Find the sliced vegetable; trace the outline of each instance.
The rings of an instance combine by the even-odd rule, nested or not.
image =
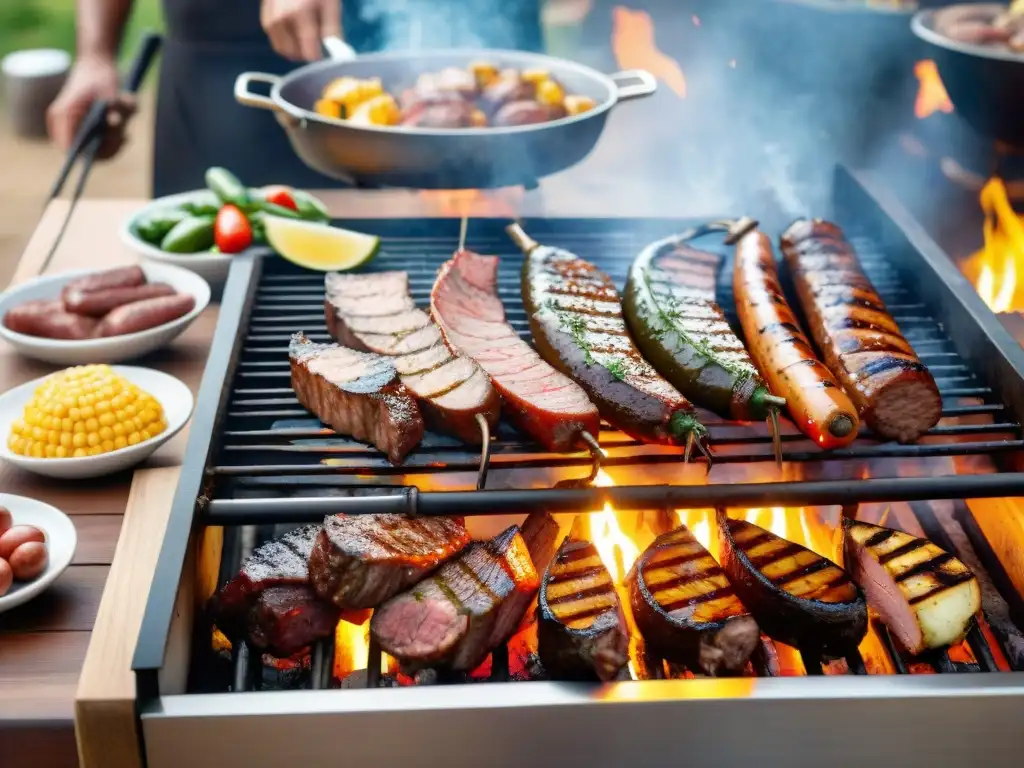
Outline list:
[[[159,245],[165,236],[179,223],[191,215],[183,209],[170,209],[162,211],[156,211],[137,220],[135,224],[135,231],[140,238],[153,245]]]
[[[283,186],[271,186],[263,189],[262,197],[264,201],[279,206],[298,212],[300,211],[291,188]]]
[[[298,189],[292,189],[291,191],[299,212],[305,219],[317,221],[329,221],[331,216],[327,208],[322,201],[305,191]]]
[[[173,253],[194,253],[207,250],[214,244],[214,216],[190,216],[177,224],[169,231],[160,244],[162,250]]]
[[[223,206],[216,216],[214,231],[214,238],[216,245],[222,253],[239,253],[249,247],[253,241],[253,231],[248,219],[242,211],[235,205],[228,204]]]
[[[299,220],[304,218],[299,212],[291,208],[285,207],[268,201],[258,200],[254,206],[255,210],[274,216]]]
[[[316,271],[343,271],[353,269],[367,262],[377,253],[380,243],[379,237],[316,223],[266,215],[263,220],[268,243],[285,259],[300,266]]]
[[[238,178],[226,169],[218,167],[211,167],[206,171],[205,180],[207,185],[223,203],[228,203],[238,206],[243,206],[250,202],[247,188],[240,182]]]

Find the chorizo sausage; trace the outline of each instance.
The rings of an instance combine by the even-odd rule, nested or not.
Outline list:
[[[737,243],[734,270],[734,292],[737,310],[751,356],[774,393],[786,398],[788,408],[798,428],[825,450],[845,446],[855,439],[859,421],[854,406],[829,369],[818,360],[783,294],[769,238],[755,229]]]
[[[97,327],[94,335],[98,337],[118,336],[147,330],[175,320],[190,312],[195,306],[194,296],[183,294],[171,295],[139,301],[121,306],[113,310],[102,319]]]
[[[65,285],[62,294],[62,299],[66,294],[76,291],[94,291],[118,288],[138,286],[146,282],[146,277],[141,267],[136,265],[103,271],[78,278]]]
[[[59,340],[84,340],[90,338],[96,326],[96,320],[66,312],[60,299],[52,301],[31,301],[11,309],[4,315],[3,324],[12,331],[26,335]]]
[[[175,289],[166,283],[148,283],[136,286],[85,291],[77,289],[64,294],[64,308],[69,312],[79,315],[98,318],[102,317],[117,307],[137,301],[156,297],[174,295]]]

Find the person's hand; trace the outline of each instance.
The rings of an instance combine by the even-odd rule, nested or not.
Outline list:
[[[340,35],[341,0],[261,0],[261,23],[268,36],[275,51],[286,58],[296,61],[312,61],[320,59],[322,55],[321,42],[324,37]]]
[[[135,101],[133,97],[119,92],[119,76],[114,58],[89,58],[76,61],[63,88],[49,108],[47,114],[47,124],[49,135],[61,150],[66,152],[72,144],[80,124],[96,100],[107,100],[110,106],[107,116],[108,125],[98,156],[101,160],[110,158],[120,150],[125,140],[125,126],[135,110]]]

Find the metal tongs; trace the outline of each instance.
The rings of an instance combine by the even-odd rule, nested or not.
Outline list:
[[[82,195],[93,164],[101,147],[107,126],[108,113],[111,105],[106,100],[97,100],[92,106],[80,125],[55,182],[47,198],[47,205],[60,195],[77,161],[82,159],[81,168],[68,207],[57,235],[39,269],[38,274],[45,272],[62,239],[77,204]],[[136,94],[162,44],[162,36],[147,32],[136,52],[123,82],[123,91],[132,94]]]

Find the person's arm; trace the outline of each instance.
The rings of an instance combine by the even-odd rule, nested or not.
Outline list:
[[[119,78],[117,68],[117,53],[119,44],[132,7],[133,0],[77,0],[77,42],[76,61],[63,88],[48,110],[47,121],[50,136],[63,152],[71,145],[79,125],[95,100],[104,99],[112,104],[111,124],[118,129],[109,131],[99,154],[102,159],[116,153],[123,142],[123,126],[134,105],[119,95]]]

